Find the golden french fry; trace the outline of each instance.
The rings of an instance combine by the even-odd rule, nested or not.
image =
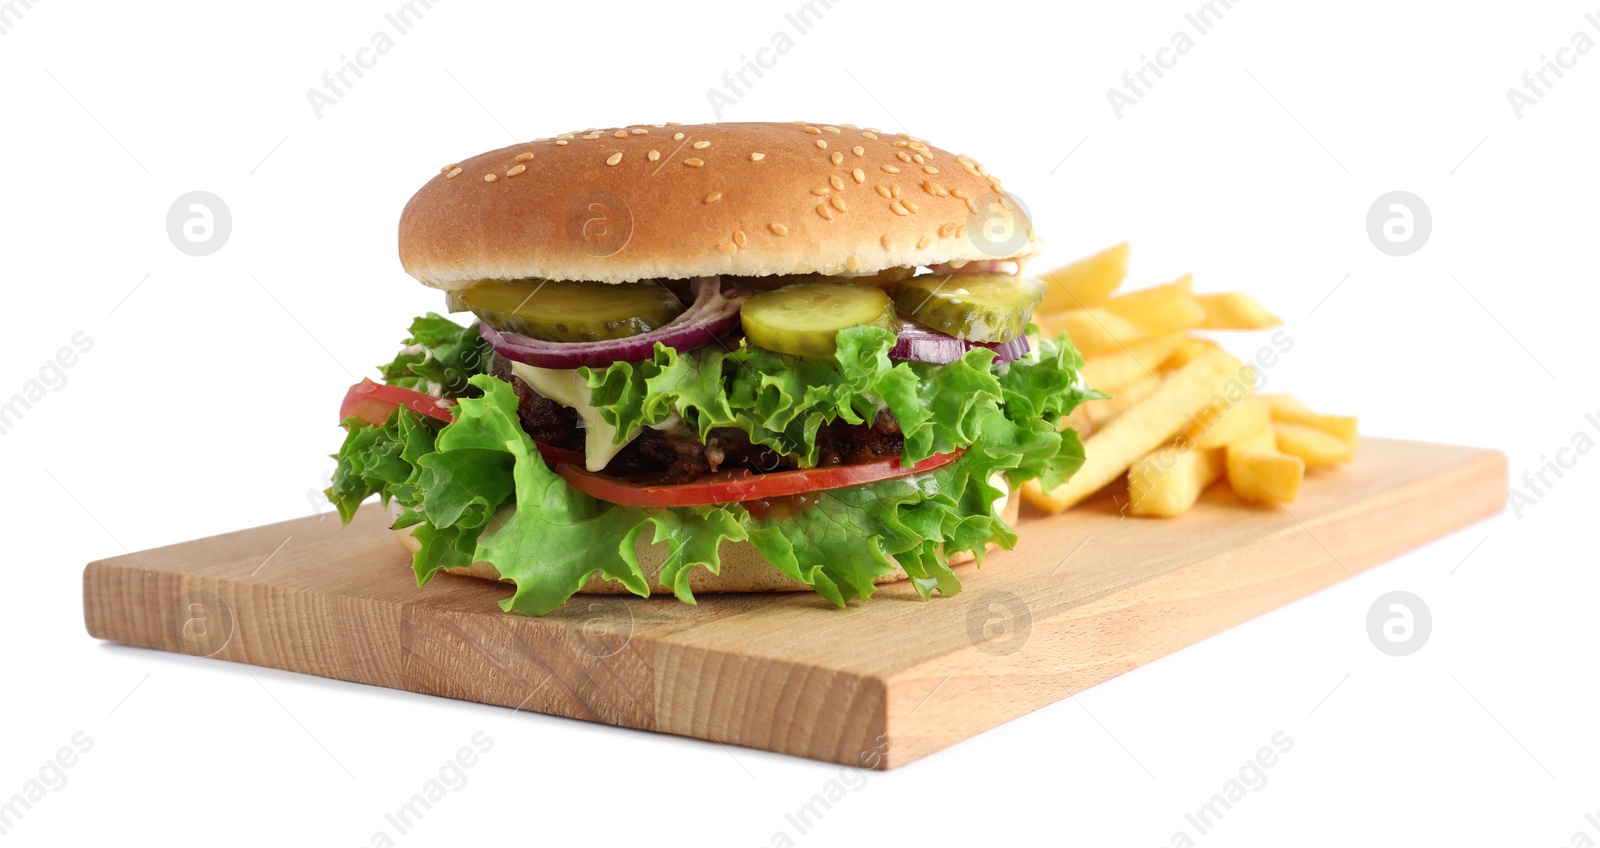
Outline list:
[[[1124,242],[1037,276],[1049,284],[1045,297],[1037,311],[1060,312],[1100,305],[1120,286],[1126,276],[1129,247],[1128,242]]]
[[[1208,406],[1231,379],[1236,379],[1241,366],[1238,360],[1222,351],[1216,351],[1193,362],[1169,376],[1143,401],[1131,407],[1085,440],[1086,462],[1068,481],[1046,493],[1036,480],[1027,481],[1022,488],[1023,497],[1043,511],[1058,512],[1081,501],[1117,478],[1136,461],[1169,442],[1188,425],[1192,417]]]
[[[1043,315],[1035,312],[1034,321],[1053,332],[1065,332],[1079,352],[1086,357],[1121,351],[1126,344],[1151,335],[1152,331],[1121,316],[1097,307]]]
[[[1277,447],[1281,452],[1301,458],[1308,467],[1323,467],[1351,461],[1355,456],[1356,443],[1348,442],[1331,433],[1308,425],[1279,421],[1272,424]]]
[[[1202,412],[1195,424],[1182,438],[1184,442],[1198,448],[1221,448],[1248,438],[1270,427],[1271,423],[1267,407],[1258,399],[1252,396],[1227,405],[1210,407]]]
[[[1111,398],[1082,404],[1074,410],[1074,414],[1079,410],[1086,410],[1085,416],[1092,429],[1102,426],[1153,393],[1162,381],[1162,375],[1150,375],[1118,389]]]
[[[1269,312],[1250,295],[1242,293],[1215,293],[1199,295],[1195,298],[1204,311],[1204,318],[1198,326],[1203,329],[1250,330],[1274,327],[1282,324],[1281,319]]]
[[[1154,373],[1161,363],[1168,359],[1183,342],[1185,337],[1182,332],[1154,336],[1126,345],[1118,352],[1087,358],[1082,373],[1089,386],[1112,393]]]
[[[1165,370],[1174,370],[1208,352],[1219,348],[1216,342],[1206,338],[1192,337],[1185,339],[1177,349],[1160,367]]]
[[[1106,401],[1096,400],[1082,403],[1066,416],[1061,419],[1060,429],[1072,429],[1076,431],[1080,438],[1086,438],[1095,428],[1094,420],[1091,416],[1090,409],[1095,406]]]
[[[1192,293],[1192,277],[1186,274],[1175,282],[1123,294],[1106,301],[1104,309],[1157,332],[1167,332],[1198,327],[1205,319],[1206,313]]]
[[[1182,515],[1192,507],[1204,490],[1226,473],[1226,449],[1199,449],[1170,445],[1146,456],[1130,468],[1128,474],[1130,513],[1139,516],[1174,517]]]
[[[1287,504],[1296,500],[1304,475],[1305,465],[1302,459],[1278,452],[1272,428],[1270,426],[1226,447],[1226,470],[1230,487],[1239,497],[1252,502]]]
[[[1358,441],[1358,419],[1350,416],[1325,415],[1313,411],[1291,395],[1276,393],[1260,395],[1262,401],[1267,404],[1273,421],[1310,426],[1335,436],[1353,447]]]

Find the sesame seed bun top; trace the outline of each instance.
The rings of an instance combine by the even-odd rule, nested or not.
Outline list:
[[[1039,242],[1023,209],[977,161],[936,148],[913,136],[852,127],[797,122],[635,126],[571,133],[514,145],[447,165],[408,201],[399,224],[399,251],[404,270],[428,286],[458,290],[482,279],[542,278],[612,282],[713,275],[870,274],[884,269],[966,261],[1024,259],[1038,252]]]

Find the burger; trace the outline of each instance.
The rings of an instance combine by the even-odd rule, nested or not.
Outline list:
[[[441,295],[447,312],[416,318],[397,357],[348,391],[339,413],[345,436],[327,495],[347,524],[373,494],[388,508],[421,586],[443,570],[514,583],[505,610],[543,616],[580,592],[667,594],[693,604],[697,592],[812,590],[838,606],[869,598],[881,583],[908,579],[922,598],[961,590],[955,567],[1016,543],[1016,487],[1031,478],[1053,488],[1082,465],[1082,442],[1060,421],[1093,393],[1081,381],[1082,360],[1066,338],[1043,339],[1029,320],[1046,284],[1021,272],[1039,244],[1025,210],[980,163],[904,133],[800,122],[630,126],[569,133],[517,144],[443,166],[406,204],[398,228],[403,270]]]

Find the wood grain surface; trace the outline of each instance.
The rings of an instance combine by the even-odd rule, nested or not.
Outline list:
[[[1023,514],[1018,548],[959,570],[965,589],[959,596],[921,601],[905,583],[887,586],[870,602],[838,610],[814,594],[703,595],[698,606],[627,596],[581,596],[540,620],[501,613],[496,603],[510,587],[444,574],[420,591],[380,509],[369,504],[346,529],[329,513],[92,562],[84,572],[85,619],[94,638],[746,746],[878,769],[902,765],[1168,654],[1501,510],[1507,487],[1506,459],[1496,451],[1367,438],[1351,466],[1310,474],[1299,502],[1286,509],[1244,506],[1222,487],[1211,489],[1191,514],[1176,520],[1123,518],[1111,491],[1057,517]]]

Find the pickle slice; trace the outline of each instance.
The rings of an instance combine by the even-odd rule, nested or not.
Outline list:
[[[484,280],[458,293],[450,301],[460,303],[491,327],[543,340],[557,342],[585,342],[625,338],[657,329],[683,313],[685,306],[667,287],[651,282],[616,284],[570,281],[526,280],[510,281]]]
[[[747,300],[741,310],[742,325],[749,340],[754,345],[780,353],[814,357],[830,357],[836,352],[836,335],[840,330],[860,324],[868,324],[893,330],[895,326],[894,309],[887,294],[877,286],[827,283],[801,283],[754,295]]]
[[[930,327],[962,340],[989,343],[1005,343],[1022,336],[1034,310],[1045,294],[1047,284],[1033,277],[983,273],[969,274],[928,274],[901,281],[895,287],[894,300],[899,311]]]

